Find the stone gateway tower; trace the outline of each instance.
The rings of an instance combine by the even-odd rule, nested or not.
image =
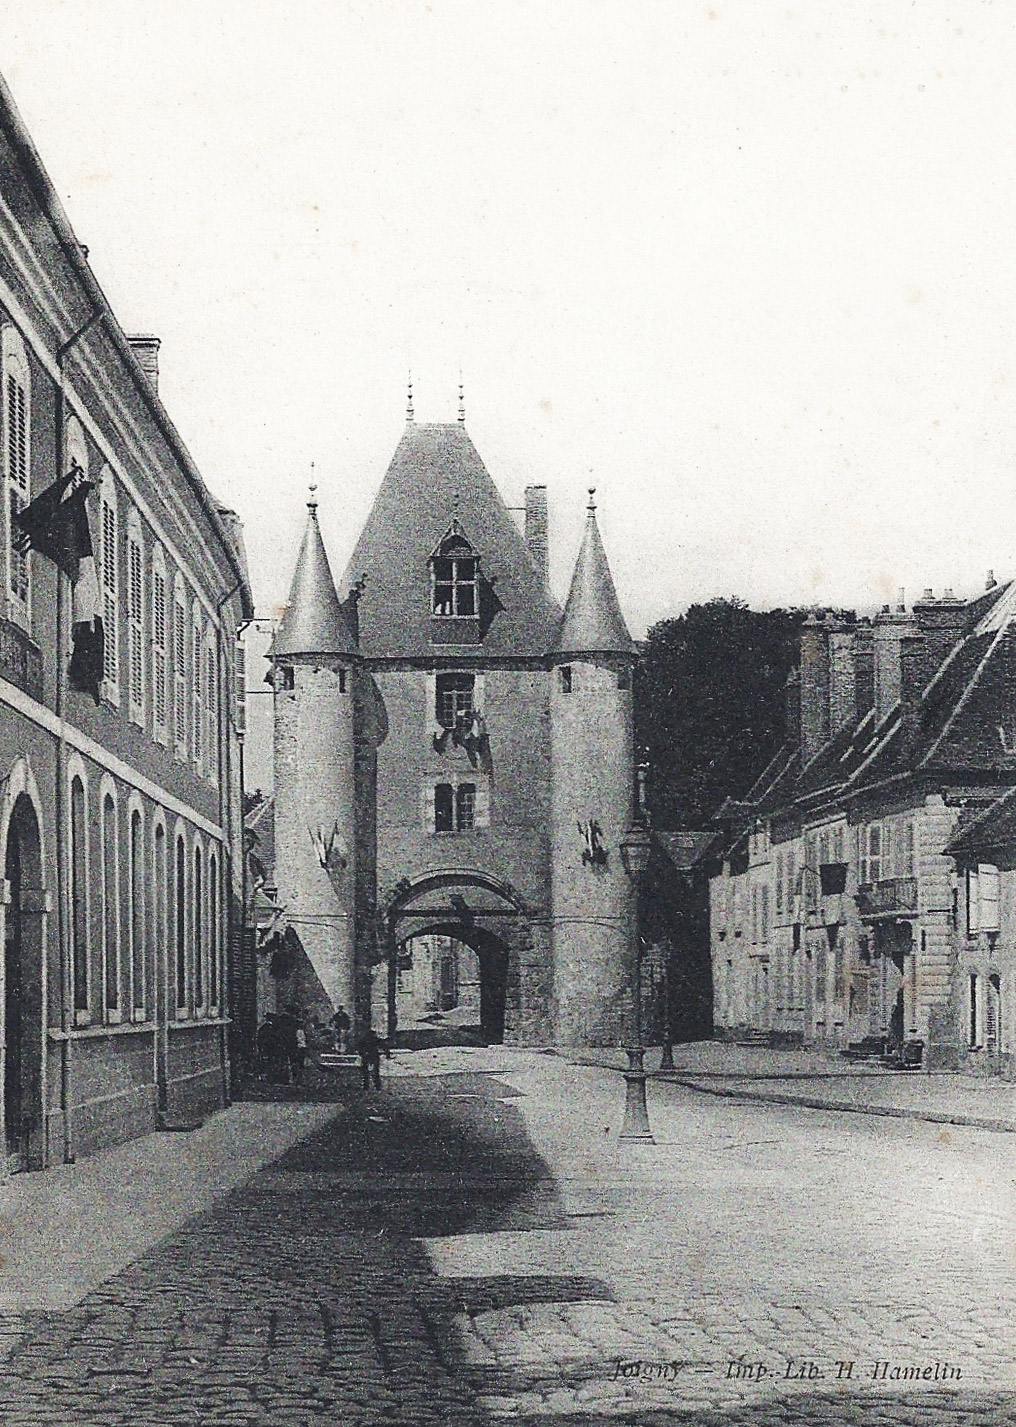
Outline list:
[[[619,607],[592,504],[564,615],[548,589],[546,488],[527,488],[524,533],[517,527],[469,437],[460,416],[458,424],[416,424],[411,415],[345,573],[342,601],[334,584],[312,504],[286,611],[270,652],[275,703],[277,884],[299,973],[293,997],[321,1013],[342,1000],[362,1023],[391,1028],[408,986],[437,946],[442,964],[429,993],[441,1011],[455,1005],[459,981],[478,987],[476,1017],[487,1040],[521,1043],[617,1044],[628,1021],[630,896],[618,846],[633,804],[631,675],[635,651]]]

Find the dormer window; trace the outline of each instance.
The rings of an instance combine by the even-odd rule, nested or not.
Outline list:
[[[464,536],[456,521],[452,526],[431,557],[432,614],[436,618],[476,618],[479,610],[478,591],[478,576],[479,558]]]

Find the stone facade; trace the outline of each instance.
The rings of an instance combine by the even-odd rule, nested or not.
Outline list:
[[[479,964],[479,1022],[486,1038],[524,1043],[615,1043],[623,1036],[630,890],[620,859],[618,843],[632,812],[631,640],[622,620],[591,507],[567,608],[562,616],[546,584],[546,498],[542,487],[527,491],[525,538],[516,528],[462,426],[418,426],[410,420],[349,566],[346,599],[340,604],[313,508],[286,612],[271,651],[276,723],[275,845],[279,905],[306,953],[303,969],[282,992],[318,1015],[343,999],[361,1025],[376,1012],[379,965],[388,965],[388,1030],[396,1028],[398,967],[426,937],[448,937],[474,952]],[[315,865],[308,823],[340,827],[347,863],[340,876]],[[330,671],[339,659],[361,694],[352,718]]]
[[[204,485],[157,395],[156,340],[126,338],[93,275],[6,89],[0,81],[0,166],[5,202],[0,218],[0,356],[4,435],[0,481],[0,927],[4,939],[2,1096],[7,1168],[41,1168],[153,1130],[160,1120],[196,1120],[229,1097],[229,945],[238,920],[232,870],[240,865],[240,796],[234,670],[237,626],[252,613],[237,522]],[[18,552],[11,518],[77,464],[94,488],[85,500],[96,567],[98,600],[90,608],[103,619],[104,648],[89,691],[68,676],[75,622],[81,627],[88,561],[63,574],[43,551]]]
[[[710,886],[710,934],[717,1031],[725,1035],[857,1048],[934,1068],[1007,1069],[1016,1025],[1012,1019],[1012,931],[998,908],[1008,906],[1007,873],[985,841],[995,824],[989,811],[1016,781],[1016,765],[1005,741],[1013,725],[1014,587],[992,585],[975,601],[927,595],[910,610],[886,610],[871,623],[840,613],[810,618],[802,630],[800,667],[788,683],[788,727],[801,735],[782,749],[747,798],[726,811],[726,850]],[[976,885],[979,865],[989,892],[990,924],[968,911],[971,874]],[[979,844],[964,830],[978,827]]]

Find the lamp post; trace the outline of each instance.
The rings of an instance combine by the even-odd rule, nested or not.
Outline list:
[[[642,1039],[641,959],[638,924],[638,896],[641,879],[648,865],[651,845],[651,834],[643,817],[640,798],[639,814],[626,830],[620,842],[621,857],[632,886],[629,939],[632,968],[632,989],[633,1007],[632,1028],[634,1044],[626,1047],[629,1064],[624,1076],[626,1083],[626,1099],[624,1117],[619,1139],[653,1143],[654,1139],[649,1125],[646,1096],[646,1077]]]
[[[665,983],[664,1006],[664,1020],[660,1072],[674,1072],[672,1023],[673,1005],[673,965],[674,949],[668,938],[665,944],[665,953],[663,961]]]

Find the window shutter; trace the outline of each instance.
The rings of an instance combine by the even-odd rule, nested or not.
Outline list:
[[[429,673],[425,676],[426,690],[425,715],[425,729],[428,740],[438,725],[436,702],[436,693],[437,677],[435,673]]]
[[[186,611],[182,599],[178,596],[174,601],[173,673],[174,677],[174,737],[178,752],[186,757],[187,729],[187,699],[186,654],[187,637],[186,626]]]
[[[978,871],[971,869],[966,873],[967,909],[967,929],[968,935],[975,935],[980,929],[980,908]]]
[[[473,699],[473,706],[475,710],[481,714],[485,714],[485,676],[481,673],[477,673],[474,678]]]
[[[115,507],[109,499],[103,499],[101,506],[101,564],[103,607],[103,639],[104,677],[114,688],[118,682],[118,599],[117,520]]]
[[[154,570],[152,578],[152,600],[153,614],[152,618],[153,660],[152,675],[153,691],[153,720],[156,737],[167,734],[167,603],[165,574],[160,570]]]
[[[981,864],[978,868],[979,916],[979,930],[986,932],[997,932],[999,928],[999,869],[993,865]]]
[[[475,827],[480,828],[486,828],[490,826],[490,795],[488,786],[481,784],[476,788],[475,813]]]
[[[435,831],[434,814],[434,784],[429,782],[424,782],[420,789],[420,805],[421,825],[424,832],[432,835]]]
[[[132,535],[128,543],[128,697],[131,717],[137,722],[143,722],[144,678],[143,574],[143,561],[141,545]]]

